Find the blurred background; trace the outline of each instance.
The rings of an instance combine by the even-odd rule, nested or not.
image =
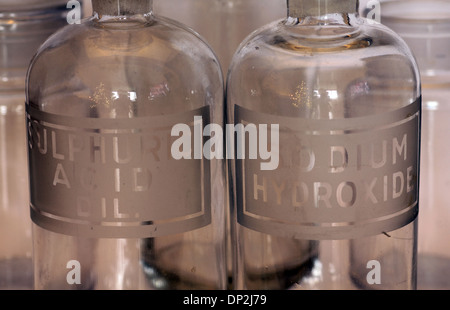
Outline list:
[[[391,28],[403,37],[415,54],[422,74],[423,94],[422,157],[418,253],[418,289],[450,289],[450,224],[450,205],[450,169],[447,163],[450,152],[450,1],[436,0],[396,0],[390,1],[360,0],[360,15],[380,22]],[[25,98],[24,91],[25,76],[28,65],[37,48],[54,32],[68,23],[67,15],[76,5],[78,1],[56,0],[0,0],[0,289],[33,289],[32,266],[31,229],[29,217],[24,105]],[[225,78],[233,55],[242,40],[253,31],[269,22],[286,17],[286,0],[154,0],[154,12],[179,21],[196,30],[214,49],[221,63]],[[84,17],[89,17],[92,12],[91,0],[84,0],[81,7]]]

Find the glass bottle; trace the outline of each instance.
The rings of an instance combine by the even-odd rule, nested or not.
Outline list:
[[[31,211],[33,222],[35,279],[35,289],[226,289],[224,198],[224,167],[217,150],[207,148],[206,134],[223,123],[223,81],[219,63],[209,46],[193,31],[175,21],[153,15],[152,1],[114,0],[93,0],[93,17],[82,20],[81,24],[64,27],[41,47],[30,65],[27,87],[27,112],[30,172]]]
[[[236,125],[228,145],[235,148],[227,153],[231,161],[231,186],[234,192],[233,217],[236,244],[235,267],[236,287],[242,289],[413,289],[416,285],[416,268],[421,89],[419,71],[411,51],[400,37],[384,26],[359,17],[357,0],[318,1],[288,0],[288,16],[254,32],[242,44],[233,59],[227,81],[227,123]]]
[[[33,285],[32,256],[31,223],[29,215],[25,113],[24,107],[25,97],[25,81],[27,68],[34,53],[40,45],[55,31],[66,23],[65,13],[66,8],[62,1],[35,1],[23,0],[18,6],[17,1],[0,0],[0,7],[0,289],[31,289]]]
[[[450,221],[450,210],[447,203],[450,199],[450,170],[447,165],[448,157],[450,150],[450,82],[450,2],[437,0],[429,1],[384,1],[381,6],[381,22],[395,31],[403,38],[413,51],[417,60],[421,74],[423,95],[422,140],[420,194],[421,208],[419,222],[418,255],[418,289],[450,289],[450,248],[447,237],[450,233],[448,222]]]

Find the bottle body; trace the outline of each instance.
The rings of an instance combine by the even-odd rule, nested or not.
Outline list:
[[[450,253],[446,238],[448,234],[448,213],[446,203],[448,199],[449,172],[446,168],[447,155],[450,148],[449,137],[450,128],[448,122],[450,115],[449,93],[450,69],[449,53],[450,5],[444,1],[414,1],[406,4],[401,2],[397,3],[389,1],[382,4],[382,22],[402,36],[415,54],[421,72],[423,97],[421,180],[420,192],[421,210],[419,222],[418,263],[418,289],[448,289],[450,285],[449,278],[446,273],[450,265]]]
[[[19,7],[17,3],[1,2],[0,7],[0,25],[1,29],[0,42],[0,166],[0,289],[31,289],[33,285],[31,226],[29,215],[25,115],[24,107],[26,70],[35,51],[50,35],[65,24],[64,8],[55,3],[42,5],[42,1],[39,3],[35,2],[32,7]]]
[[[255,124],[263,134],[257,143],[261,157],[244,156],[238,152],[231,162],[232,187],[234,191],[233,217],[237,247],[235,258],[236,280],[238,289],[414,289],[416,279],[415,269],[418,199],[420,91],[420,78],[412,55],[403,41],[384,26],[371,24],[357,15],[355,1],[342,1],[328,8],[326,2],[319,1],[321,9],[313,8],[306,13],[301,0],[288,1],[289,17],[273,23],[252,34],[241,45],[233,60],[228,78],[227,100],[228,124]],[[276,164],[267,169],[260,165],[269,160]],[[268,138],[269,149],[259,147]],[[272,158],[263,152],[271,149]],[[265,133],[265,128],[272,128],[269,133]],[[354,5],[355,11],[348,10]]]
[[[223,82],[219,65],[212,51],[194,32],[175,22],[151,14],[151,1],[143,3],[120,1],[111,6],[105,1],[95,1],[94,16],[77,25],[66,27],[42,47],[30,67],[27,93],[28,135],[30,154],[30,184],[34,239],[35,288],[43,289],[225,289],[227,282],[224,240],[224,169],[221,160],[189,157],[187,149],[173,147],[184,131],[202,129],[210,123],[223,124]]]

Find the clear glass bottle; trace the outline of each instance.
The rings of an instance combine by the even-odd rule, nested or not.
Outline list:
[[[381,6],[381,22],[395,31],[403,38],[413,51],[417,60],[421,73],[423,96],[422,139],[420,193],[421,210],[419,220],[418,259],[418,289],[450,289],[450,248],[447,237],[450,233],[450,210],[447,204],[450,199],[450,170],[447,166],[448,156],[450,149],[450,2],[437,0],[429,1],[413,1],[384,1]]]
[[[93,0],[93,17],[82,20],[82,24],[66,26],[42,46],[30,66],[27,87],[27,103],[31,201],[34,241],[35,289],[225,289],[227,284],[225,252],[224,189],[225,185],[223,161],[218,156],[209,160],[197,150],[206,138],[202,134],[209,124],[223,125],[223,77],[217,58],[207,44],[193,31],[175,21],[157,16],[152,12],[152,1],[114,0]],[[184,136],[186,144],[177,144]]]
[[[33,1],[23,0],[18,6],[17,1],[0,0],[0,7],[0,289],[33,289],[31,223],[29,215],[25,113],[24,105],[25,99],[25,84],[26,72],[30,61],[38,47],[55,31],[66,23],[65,13],[66,9],[62,1]]]
[[[421,87],[418,68],[410,49],[400,37],[386,27],[359,17],[357,0],[318,1],[288,0],[288,14],[286,18],[273,22],[250,35],[241,45],[233,59],[228,77],[227,96],[228,123],[249,126],[245,147],[250,147],[250,153],[238,148],[231,152],[231,186],[234,192],[233,217],[236,237],[235,280],[237,289],[416,289],[416,269]],[[238,137],[244,130],[234,126]]]

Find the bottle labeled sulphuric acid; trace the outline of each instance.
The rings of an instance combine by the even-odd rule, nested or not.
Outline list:
[[[231,161],[231,187],[234,193],[233,216],[235,240],[235,281],[237,289],[416,289],[416,268],[421,100],[421,87],[418,67],[410,50],[403,40],[391,30],[376,22],[358,16],[358,0],[287,0],[288,16],[253,32],[240,46],[233,59],[228,76],[227,97],[228,123],[235,125],[227,154]]]
[[[30,174],[31,209],[34,239],[35,289],[223,289],[227,286],[224,211],[225,189],[223,160],[207,152],[208,124],[223,125],[223,80],[220,66],[213,51],[195,32],[177,22],[154,14],[151,0],[92,0],[93,15],[78,24],[67,26],[50,38],[40,49],[30,65],[27,87],[27,121]]]

